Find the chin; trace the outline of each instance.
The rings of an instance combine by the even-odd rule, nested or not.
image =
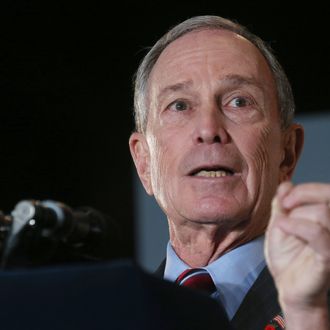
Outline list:
[[[200,201],[193,204],[193,207],[190,208],[198,214],[203,215],[207,217],[214,218],[226,219],[235,218],[240,215],[247,212],[245,211],[250,208],[243,202],[240,202],[232,198],[228,199],[229,198],[207,198],[209,199],[204,199]],[[242,209],[242,205],[244,205],[244,209]]]
[[[229,227],[233,227],[237,226],[240,222],[246,222],[242,219],[247,219],[239,212],[235,212],[232,210],[226,210],[222,208],[221,210],[217,209],[208,209],[206,210],[200,209],[191,216],[190,219],[194,219],[196,222],[214,224]]]

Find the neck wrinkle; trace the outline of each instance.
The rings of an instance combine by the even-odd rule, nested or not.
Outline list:
[[[206,230],[201,228],[197,230],[189,229],[185,228],[184,230],[174,230],[172,226],[170,226],[170,240],[172,246],[179,258],[191,267],[204,267],[211,263],[232,249],[233,244],[237,239],[237,232],[228,232],[217,230]]]
[[[260,232],[250,232],[243,229],[227,229],[211,224],[200,224],[193,226],[186,226],[182,225],[179,227],[170,223],[169,227],[170,231],[170,241],[173,248],[180,259],[191,267],[205,267],[223,255],[237,247],[248,242],[264,233],[264,228],[260,228]]]

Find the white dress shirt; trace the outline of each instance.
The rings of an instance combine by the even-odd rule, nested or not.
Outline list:
[[[264,235],[249,242],[230,251],[215,261],[203,268],[207,270],[211,276],[217,288],[217,292],[212,296],[219,300],[225,309],[229,319],[231,320],[237,311],[245,296],[257,278],[261,271],[266,266],[264,255]],[[191,268],[182,261],[177,255],[169,242],[167,246],[166,267],[165,265],[164,279],[174,282],[179,275],[186,269]]]

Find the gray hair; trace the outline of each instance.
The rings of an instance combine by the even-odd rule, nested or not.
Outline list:
[[[290,83],[282,67],[276,58],[271,48],[260,38],[252,33],[245,27],[233,21],[217,16],[197,16],[186,20],[171,29],[157,41],[153,47],[149,51],[142,61],[135,75],[134,86],[134,110],[136,130],[140,132],[145,132],[147,124],[148,110],[147,100],[148,84],[149,77],[152,70],[159,57],[165,48],[171,43],[180,37],[192,31],[201,30],[228,30],[244,37],[257,47],[266,60],[273,74],[275,80],[280,111],[282,129],[286,128],[292,123],[295,109],[294,99]]]

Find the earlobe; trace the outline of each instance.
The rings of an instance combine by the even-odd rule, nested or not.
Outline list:
[[[280,182],[285,181],[291,179],[295,168],[303,147],[304,137],[304,131],[302,126],[298,124],[292,124],[286,131],[284,134],[283,145],[283,154],[282,161],[280,167],[281,173]]]
[[[129,141],[130,152],[132,157],[140,179],[146,191],[149,195],[153,194],[151,186],[150,173],[150,158],[148,145],[145,136],[141,133],[135,132],[131,134]]]

